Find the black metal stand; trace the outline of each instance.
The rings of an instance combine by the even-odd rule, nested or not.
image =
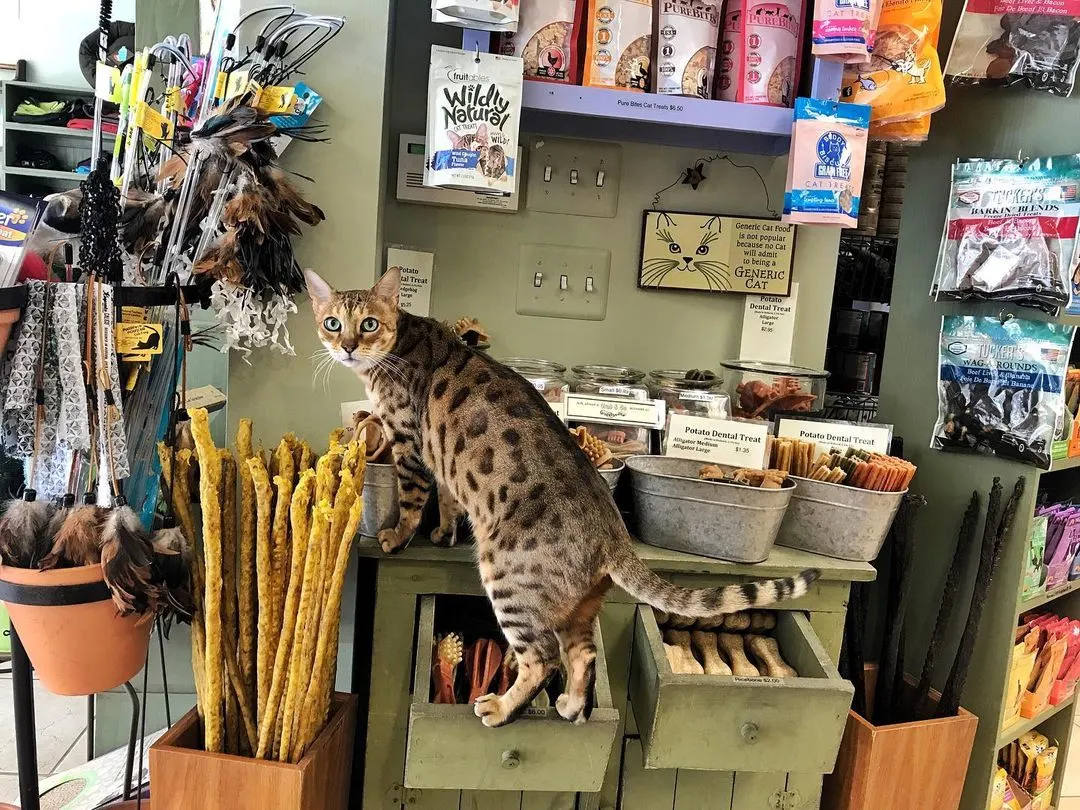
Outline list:
[[[37,768],[36,738],[32,668],[13,623],[10,628],[14,718],[21,809],[26,810],[40,810]]]

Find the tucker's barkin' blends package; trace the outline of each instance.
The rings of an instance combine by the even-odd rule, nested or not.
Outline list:
[[[722,2],[711,3],[700,0],[658,0],[656,8],[657,13],[656,74],[655,84],[657,93],[662,94],[692,96],[705,99],[712,99],[717,44],[719,37]]]
[[[579,80],[579,36],[581,19],[587,0],[525,0],[520,6],[516,33],[500,35],[500,54],[517,57],[524,61],[524,78],[573,84]]]
[[[763,105],[793,107],[799,79],[799,58],[804,4],[803,0],[728,0],[725,6],[724,27],[720,48],[720,85],[717,97],[724,100]]]
[[[513,192],[521,109],[522,59],[432,45],[428,92],[425,186],[509,193]]]
[[[589,0],[587,48],[583,81],[584,86],[605,87],[649,92],[652,19],[654,0]]]
[[[860,199],[871,111],[867,106],[842,103],[829,100],[800,98],[795,102],[795,119],[788,164],[783,221],[798,224],[830,224],[845,227],[857,227]]]

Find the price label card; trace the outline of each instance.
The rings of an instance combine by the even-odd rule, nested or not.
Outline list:
[[[757,361],[787,364],[791,362],[791,358],[794,335],[796,307],[799,285],[792,281],[790,297],[763,295],[747,295],[745,299],[740,348],[740,357]]]
[[[842,451],[849,447],[853,447],[867,451],[888,454],[890,450],[894,426],[883,424],[850,424],[822,421],[812,421],[781,417],[778,422],[777,436],[781,438],[793,438],[817,443],[819,452],[827,452],[833,448]]]
[[[639,401],[584,394],[567,394],[565,400],[565,409],[564,418],[569,421],[586,421],[607,424],[633,425],[654,429],[662,428],[665,420],[665,404],[664,400]]]
[[[163,328],[161,324],[147,323],[121,323],[115,325],[115,347],[118,354],[125,355],[147,355],[160,354],[162,350],[162,340]]]
[[[434,261],[434,253],[397,247],[388,247],[387,252],[387,268],[398,266],[401,272],[400,295],[400,307],[412,314],[425,317],[429,315]]]
[[[766,467],[766,452],[768,432],[768,424],[715,419],[672,413],[670,417],[665,444],[665,455],[698,460],[706,462],[758,469]]]

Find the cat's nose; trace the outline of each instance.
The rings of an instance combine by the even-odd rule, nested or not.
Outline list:
[[[689,264],[692,259],[692,257],[687,256],[683,256],[682,258],[684,262],[684,263]]]
[[[351,355],[356,349],[358,347],[358,343],[354,342],[342,342],[342,348],[346,353]]]

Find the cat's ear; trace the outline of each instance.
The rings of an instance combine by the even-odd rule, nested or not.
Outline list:
[[[317,302],[321,304],[327,303],[332,296],[334,292],[333,288],[319,275],[314,271],[310,269],[304,269],[304,275],[308,292],[313,302]]]
[[[451,144],[451,149],[459,149],[462,143],[463,138],[455,132],[451,130],[447,130],[446,133]]]
[[[385,273],[373,286],[371,290],[372,295],[397,307],[399,302],[399,295],[401,272],[401,267],[395,266],[388,269]]]
[[[481,123],[478,127],[475,136],[478,140],[487,140],[488,134],[487,127],[485,123]]]

